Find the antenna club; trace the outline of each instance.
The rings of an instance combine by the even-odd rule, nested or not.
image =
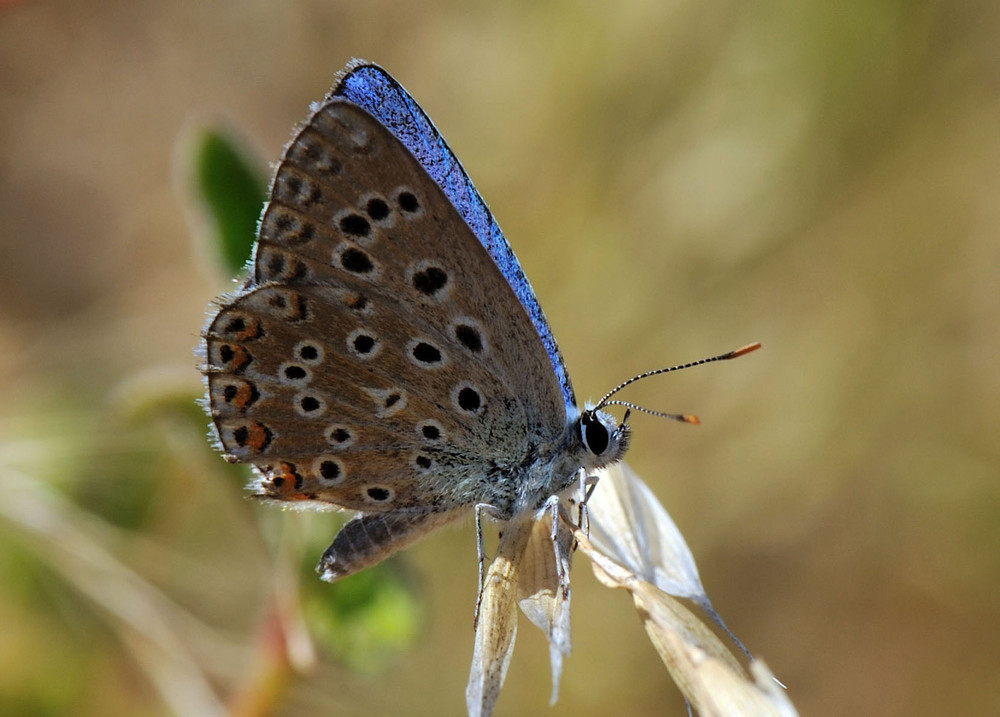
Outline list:
[[[737,358],[739,357],[757,350],[761,348],[761,343],[755,342],[732,351],[726,358],[728,359]]]
[[[682,414],[679,419],[683,422],[694,425],[700,425],[701,423],[700,419],[696,415],[690,414]]]

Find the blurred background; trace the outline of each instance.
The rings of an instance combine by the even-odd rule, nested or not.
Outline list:
[[[441,129],[496,215],[548,315],[581,399],[594,398],[631,374],[760,341],[765,349],[742,360],[642,382],[625,396],[655,409],[698,413],[700,428],[635,415],[630,462],[665,504],[690,543],[710,598],[736,633],[783,680],[802,715],[1000,713],[1000,370],[1000,11],[993,1],[855,0],[837,3],[624,0],[620,2],[199,2],[26,0],[0,3],[0,653],[0,713],[22,715],[317,714],[461,714],[472,646],[476,570],[473,526],[438,532],[354,587],[321,583],[311,570],[336,528],[337,516],[280,511],[243,499],[243,470],[226,465],[205,439],[207,420],[193,402],[202,390],[194,350],[212,298],[234,287],[197,201],[191,150],[206,129],[221,129],[266,173],[297,124],[351,56],[378,61],[405,85]],[[573,653],[565,666],[560,702],[549,709],[548,651],[541,634],[524,621],[497,715],[686,714],[626,595],[601,587],[580,558],[573,572]]]

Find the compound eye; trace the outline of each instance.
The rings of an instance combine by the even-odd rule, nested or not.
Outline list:
[[[587,447],[594,455],[599,456],[603,454],[608,448],[610,441],[610,435],[608,430],[600,420],[591,412],[585,412],[581,419],[582,435],[584,442]]]

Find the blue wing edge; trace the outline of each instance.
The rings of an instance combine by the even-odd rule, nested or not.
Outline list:
[[[427,115],[403,87],[387,72],[379,66],[360,60],[352,60],[338,76],[337,82],[326,98],[341,97],[365,109],[396,136],[440,187],[487,251],[513,290],[532,322],[544,346],[557,378],[568,410],[576,410],[575,396],[562,357],[543,312],[517,259],[489,209],[457,158]]]

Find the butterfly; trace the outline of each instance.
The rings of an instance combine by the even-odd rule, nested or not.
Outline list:
[[[619,461],[628,447],[629,425],[604,412],[608,397],[596,406],[579,408],[558,346],[528,281],[490,211],[438,131],[410,95],[382,67],[353,60],[294,135],[275,171],[259,227],[249,276],[237,292],[222,298],[203,335],[208,409],[216,436],[227,461],[250,464],[257,475],[250,488],[257,497],[282,503],[346,509],[357,513],[337,534],[316,568],[330,582],[371,566],[437,528],[475,512],[505,524],[532,514],[588,473]]]

